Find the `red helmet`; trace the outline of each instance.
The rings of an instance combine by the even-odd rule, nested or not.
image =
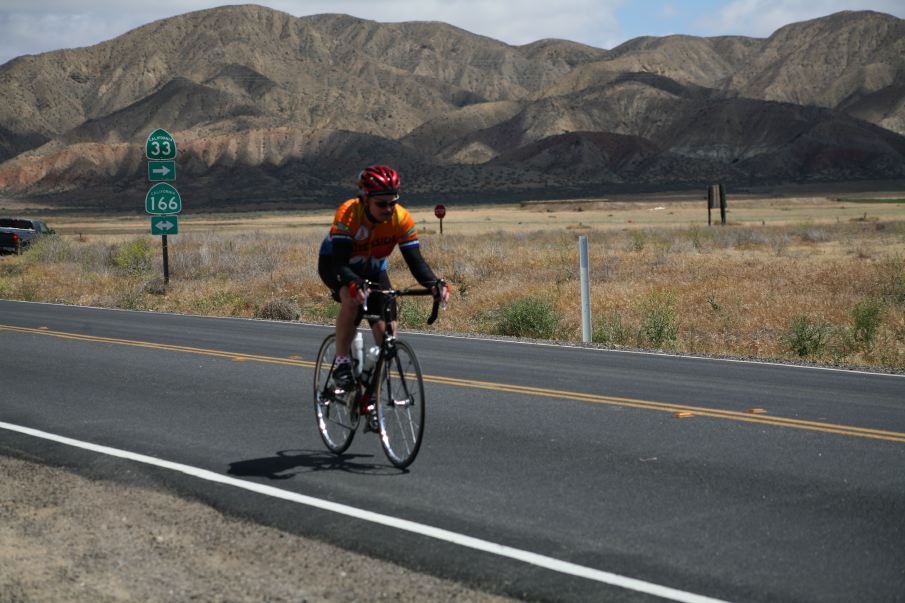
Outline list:
[[[393,194],[394,195],[398,194],[401,185],[399,176],[397,172],[388,166],[380,165],[368,167],[360,173],[358,183],[359,188],[368,196],[375,195]]]

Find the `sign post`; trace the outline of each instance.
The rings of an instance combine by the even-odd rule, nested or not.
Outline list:
[[[439,219],[440,229],[440,234],[443,235],[443,219],[446,214],[446,207],[442,204],[437,204],[434,209],[435,216]]]
[[[147,173],[149,182],[158,182],[149,189],[145,199],[145,210],[151,217],[151,234],[161,236],[163,261],[164,283],[169,284],[168,234],[178,234],[178,220],[176,216],[182,209],[182,200],[177,190],[165,181],[175,181],[176,177],[175,159],[176,155],[176,144],[171,134],[164,129],[156,129],[146,138],[145,153],[148,160]]]
[[[708,186],[707,196],[708,200],[708,226],[712,225],[711,210],[719,207],[721,216],[721,224],[726,226],[726,221],[727,205],[725,189],[724,185],[721,183]]]

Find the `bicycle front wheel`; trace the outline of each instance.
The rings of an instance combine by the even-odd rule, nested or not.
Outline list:
[[[335,354],[335,335],[330,334],[323,342],[317,356],[314,378],[314,403],[318,429],[325,445],[333,453],[340,454],[347,450],[353,440],[359,421],[355,391],[337,397],[332,376],[332,367]]]
[[[404,342],[396,341],[394,349],[384,361],[381,371],[377,394],[377,409],[381,444],[388,459],[397,467],[404,468],[413,462],[418,453],[422,440],[425,417],[425,396],[421,369],[412,348]]]

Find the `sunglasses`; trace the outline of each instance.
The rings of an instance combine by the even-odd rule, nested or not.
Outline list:
[[[397,198],[391,201],[374,201],[375,205],[379,208],[384,209],[388,208],[392,208],[396,206],[398,202],[398,195]]]

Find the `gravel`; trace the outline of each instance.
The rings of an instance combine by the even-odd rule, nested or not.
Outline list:
[[[298,602],[395,601],[460,601],[493,602],[509,600],[470,589],[456,583],[423,574],[242,519],[226,516],[202,503],[143,488],[89,479],[55,467],[0,455],[0,603],[28,601],[104,602],[111,601],[287,601]],[[355,568],[354,577],[342,568]]]

